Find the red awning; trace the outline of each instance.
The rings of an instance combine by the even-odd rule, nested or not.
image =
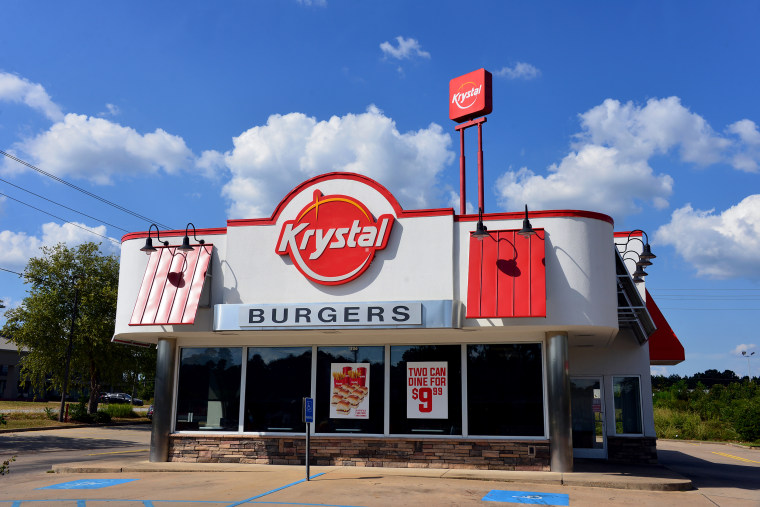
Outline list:
[[[466,318],[493,318],[546,317],[546,281],[544,229],[535,229],[538,233],[527,238],[517,234],[518,230],[489,231],[489,237],[480,240],[471,237],[470,244]]]
[[[675,365],[685,360],[685,353],[684,348],[678,339],[649,292],[646,290],[646,307],[657,328],[649,337],[649,352],[651,365]]]
[[[166,325],[193,324],[194,322],[210,259],[213,245],[207,244],[194,246],[192,251],[182,251],[175,247],[158,248],[150,257],[130,323],[131,326],[144,325]]]

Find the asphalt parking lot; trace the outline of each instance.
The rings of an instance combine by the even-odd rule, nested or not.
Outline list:
[[[513,505],[520,504],[559,505],[621,505],[760,506],[760,486],[749,480],[734,488],[707,482],[701,489],[682,490],[692,485],[690,480],[663,467],[627,468],[610,468],[602,463],[580,463],[573,474],[557,474],[549,472],[511,472],[359,468],[343,467],[311,467],[311,481],[305,481],[305,467],[221,464],[148,463],[149,427],[85,428],[25,433],[0,434],[0,457],[11,451],[19,455],[9,474],[0,478],[0,506],[23,507],[59,505],[84,506],[262,505],[327,506]],[[730,473],[744,472],[751,478],[760,465],[759,451],[664,441],[661,447],[669,459],[683,458],[691,468],[702,462],[719,473],[725,465]],[[674,491],[652,491],[659,488]]]

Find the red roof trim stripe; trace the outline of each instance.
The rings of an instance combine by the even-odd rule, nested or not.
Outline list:
[[[216,228],[196,229],[195,234],[197,236],[201,236],[222,235],[227,233],[226,227],[224,228]],[[185,237],[185,229],[181,230],[173,230],[161,231],[159,235],[162,239],[174,237]],[[147,238],[149,233],[148,231],[142,231],[140,232],[133,232],[125,234],[122,238],[121,242],[134,239]],[[155,233],[152,233],[153,237],[155,237]]]
[[[588,218],[603,221],[614,225],[614,221],[610,216],[600,213],[582,210],[543,210],[539,211],[529,211],[529,219],[538,218],[548,218],[569,217]],[[525,216],[524,212],[513,212],[495,213],[483,214],[483,221],[500,220],[522,220]],[[478,214],[469,214],[467,215],[455,215],[454,220],[458,222],[474,222],[478,220]]]
[[[675,365],[685,360],[685,353],[684,348],[655,302],[650,293],[646,290],[646,307],[654,322],[657,329],[649,338],[649,346],[650,364],[658,364]]]

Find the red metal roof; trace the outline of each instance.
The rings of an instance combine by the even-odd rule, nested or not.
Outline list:
[[[526,238],[517,234],[518,230],[489,231],[489,237],[482,240],[470,237],[470,246],[466,318],[546,317],[546,279],[544,229],[535,229],[538,234]]]
[[[192,251],[181,251],[175,246],[158,248],[157,251],[151,253],[130,323],[131,326],[144,325],[164,325],[193,324],[195,319],[201,293],[211,257],[213,244],[196,245]]]
[[[675,365],[685,360],[685,353],[684,348],[678,339],[649,292],[646,290],[646,304],[647,310],[651,316],[657,328],[655,332],[650,335],[649,340],[650,365]]]

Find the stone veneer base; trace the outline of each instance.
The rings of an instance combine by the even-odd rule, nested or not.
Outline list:
[[[629,437],[607,436],[608,456],[609,461],[625,463],[646,464],[658,464],[656,445],[656,437]]]
[[[370,467],[389,467],[550,471],[550,442],[546,440],[505,440],[394,438],[382,438],[378,437],[356,438],[313,436],[310,440],[311,455],[310,464],[315,466],[326,465]],[[283,436],[264,436],[196,434],[192,435],[176,434],[169,436],[169,461],[182,462],[304,465],[305,437]]]

